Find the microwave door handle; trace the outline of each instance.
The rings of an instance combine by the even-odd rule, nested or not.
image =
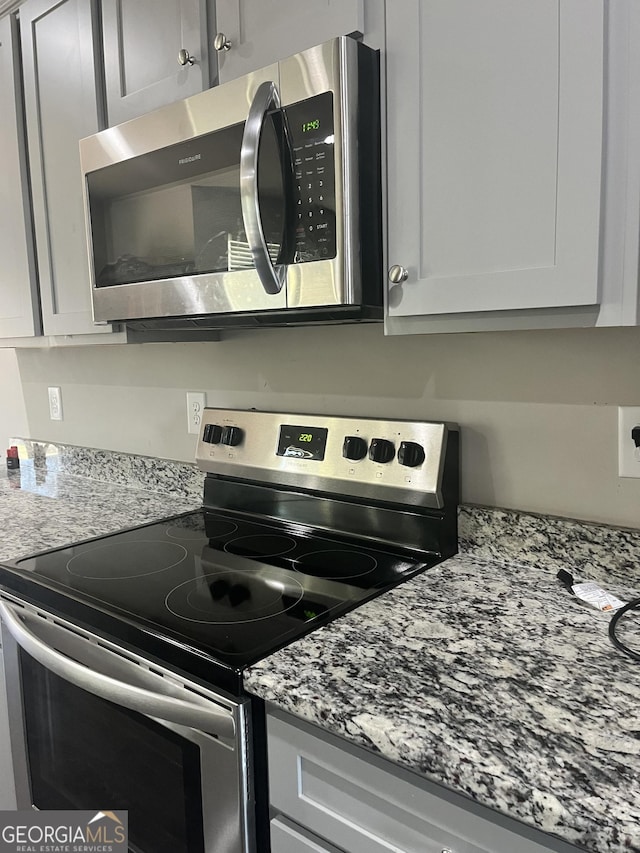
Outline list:
[[[280,108],[280,99],[274,82],[263,82],[257,89],[247,117],[241,146],[240,167],[240,182],[241,204],[246,236],[257,272],[265,291],[272,295],[278,294],[284,286],[287,269],[285,264],[274,266],[270,258],[262,224],[258,190],[258,165],[259,145],[265,121],[269,110]]]
[[[44,667],[65,680],[95,695],[145,715],[230,739],[235,738],[235,722],[229,715],[170,696],[165,696],[135,686],[95,671],[62,654],[43,641],[26,626],[12,606],[0,601],[0,616],[12,637],[20,647]]]

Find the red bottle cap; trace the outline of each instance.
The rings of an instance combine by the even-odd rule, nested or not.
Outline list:
[[[17,459],[19,455],[18,452],[18,447],[16,446],[11,446],[7,451],[7,458],[13,458]]]

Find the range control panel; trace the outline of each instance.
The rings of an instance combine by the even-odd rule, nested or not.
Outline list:
[[[448,437],[456,425],[442,423],[318,416],[206,408],[197,449],[197,463],[203,471],[254,481],[363,498],[438,508],[443,507],[442,484]]]

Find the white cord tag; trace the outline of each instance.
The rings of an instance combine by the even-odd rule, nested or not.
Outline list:
[[[624,605],[625,603],[613,595],[607,592],[594,582],[575,583],[571,588],[576,596],[590,605],[602,611],[609,612],[614,612]]]

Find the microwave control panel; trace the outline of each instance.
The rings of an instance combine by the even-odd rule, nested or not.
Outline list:
[[[295,262],[299,263],[334,258],[336,254],[336,222],[333,93],[326,92],[285,108],[293,156],[293,198],[295,214]]]

